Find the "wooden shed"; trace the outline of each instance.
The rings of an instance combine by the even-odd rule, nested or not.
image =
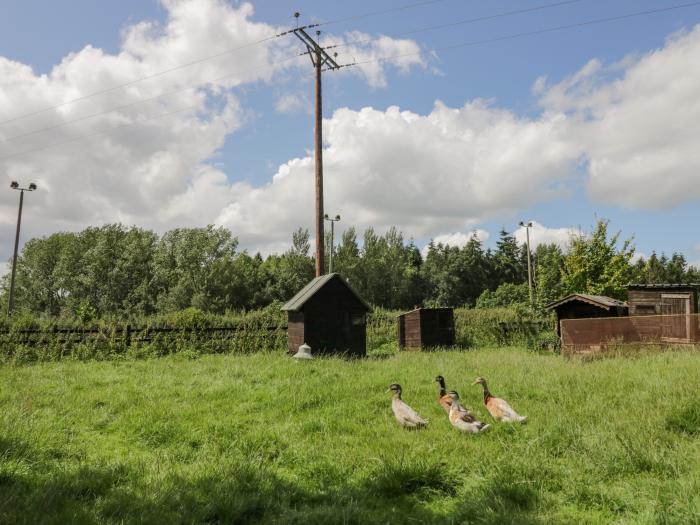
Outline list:
[[[586,294],[572,294],[546,306],[544,310],[553,310],[557,318],[557,333],[560,334],[560,320],[567,319],[597,318],[610,317],[622,317],[627,315],[628,311],[627,303],[606,296]]]
[[[452,308],[418,308],[398,316],[398,332],[399,346],[403,348],[418,349],[441,346],[453,346],[455,342],[455,335],[454,316]]]
[[[698,313],[698,292],[700,284],[630,284],[628,288],[628,298],[629,312],[630,316],[643,315],[693,314]]]
[[[372,309],[351,287],[338,273],[332,273],[315,278],[281,308],[288,314],[288,352],[293,354],[297,352],[299,346],[305,343],[309,345],[313,354],[328,354],[339,353],[363,357],[366,353],[366,314]]]
[[[698,316],[698,299],[700,284],[634,284],[628,286],[628,301],[631,317],[655,315],[662,317],[654,318],[654,323],[647,323],[642,336],[648,339],[659,339],[666,342],[683,343],[697,342],[700,331]]]

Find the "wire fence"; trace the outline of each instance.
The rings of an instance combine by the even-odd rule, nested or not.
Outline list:
[[[643,346],[648,345],[666,346],[673,345],[700,345],[700,314],[680,314],[678,315],[658,315],[560,320],[562,353],[589,353],[609,350],[614,348],[635,345]]]

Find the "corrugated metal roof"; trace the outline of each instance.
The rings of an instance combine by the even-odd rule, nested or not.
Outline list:
[[[328,283],[333,279],[336,278],[345,285],[352,294],[366,307],[369,312],[371,308],[357,293],[338,273],[331,273],[316,278],[311,281],[291,299],[282,306],[281,310],[286,311],[299,311],[303,308],[304,304]]]
[[[614,307],[626,307],[627,303],[606,296],[587,294],[573,294],[545,306],[545,309],[549,310],[569,302],[578,300],[584,302],[607,309]]]

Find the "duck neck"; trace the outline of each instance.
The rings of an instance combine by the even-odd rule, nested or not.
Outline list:
[[[397,399],[401,400],[401,391],[399,390],[400,391],[396,391],[393,397],[395,398],[393,399]]]
[[[483,389],[484,403],[488,402],[489,399],[493,397],[488,388],[487,384],[484,382],[483,384],[482,382]]]
[[[439,393],[440,397],[442,397],[446,395],[447,393],[444,379],[440,379],[439,381],[440,389]]]

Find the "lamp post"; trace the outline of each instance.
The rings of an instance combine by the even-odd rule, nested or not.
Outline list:
[[[529,230],[534,224],[530,221],[528,222],[520,221],[519,225],[526,228],[526,233],[527,257],[528,281],[530,303],[531,307],[534,303],[533,290],[532,265],[531,256]]]
[[[25,191],[33,191],[37,189],[37,185],[31,182],[27,188],[21,188],[17,181],[12,181],[10,186],[12,189],[20,191],[19,206],[14,249],[12,268],[10,289],[8,309],[8,318],[11,314],[14,306],[14,292],[16,269],[21,222],[23,203],[23,196]]]
[[[333,273],[333,265],[332,267],[333,262],[334,240],[334,223],[340,221],[340,216],[336,214],[335,218],[329,218],[328,214],[324,214],[324,219],[331,223],[331,245],[330,249],[329,268],[329,273]]]

